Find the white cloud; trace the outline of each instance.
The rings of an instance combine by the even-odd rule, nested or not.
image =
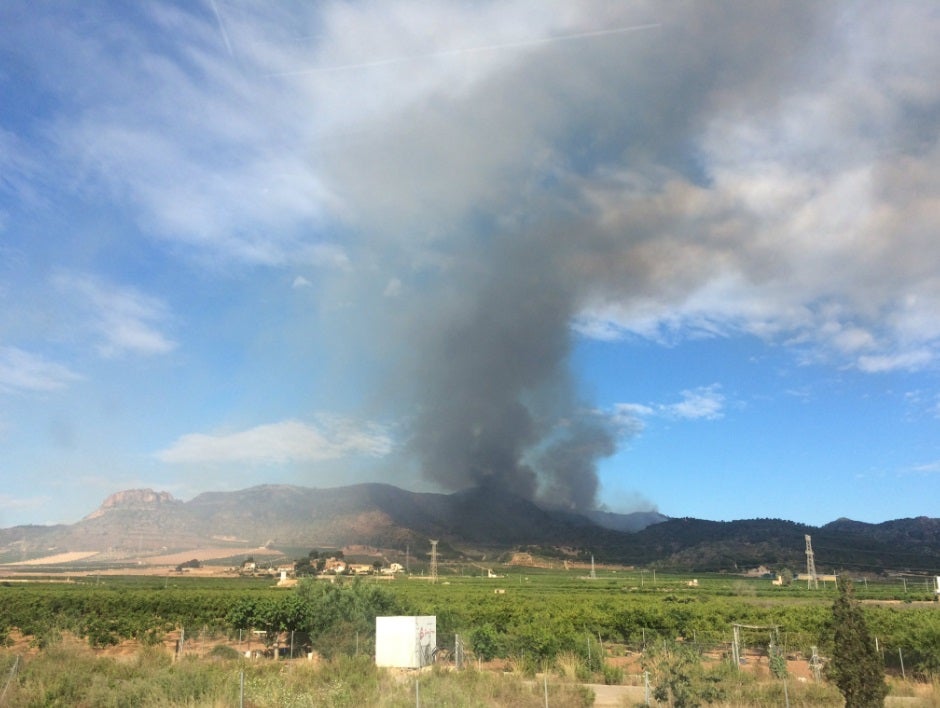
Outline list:
[[[653,407],[637,403],[620,403],[615,405],[615,411],[619,414],[632,418],[641,417],[648,417],[654,415],[657,410]]]
[[[667,416],[679,419],[694,420],[699,419],[712,420],[722,418],[725,398],[720,392],[717,384],[690,390],[681,391],[682,400],[676,403],[665,405],[661,409]]]
[[[718,383],[681,391],[681,399],[673,403],[655,403],[651,404],[629,403],[616,404],[613,417],[634,420],[642,427],[643,419],[655,417],[677,420],[716,420],[723,416],[726,398],[721,392]]]
[[[308,279],[302,276],[296,276],[292,284],[292,288],[297,289],[309,288],[313,285]]]
[[[340,207],[312,160],[314,145],[324,139],[321,114],[335,103],[310,106],[310,92],[261,75],[260,57],[292,47],[298,57],[309,55],[292,40],[286,41],[270,18],[281,11],[272,5],[263,9],[243,8],[224,19],[235,48],[236,62],[219,41],[217,17],[202,12],[202,7],[179,8],[158,4],[148,7],[140,24],[124,23],[120,33],[87,33],[66,20],[55,26],[62,54],[44,60],[60,64],[67,57],[58,89],[68,91],[70,71],[81,75],[73,83],[83,89],[70,97],[76,112],[48,122],[48,136],[55,148],[53,157],[86,195],[101,195],[114,202],[132,206],[132,216],[146,233],[216,268],[233,262],[282,266],[294,261],[344,266],[347,257],[336,245],[322,243],[326,213]],[[154,47],[152,33],[172,35],[172,46]]]
[[[169,319],[168,310],[161,300],[144,294],[134,288],[110,284],[89,275],[61,273],[54,277],[54,284],[58,290],[69,298],[73,298],[99,340],[97,347],[101,356],[112,357],[128,353],[147,355],[165,354],[176,348],[177,344],[158,328]]]
[[[402,291],[402,283],[400,279],[396,278],[390,278],[387,283],[383,291],[383,297],[396,297],[400,295]]]
[[[43,205],[42,191],[37,187],[36,177],[42,173],[42,159],[19,137],[0,126],[0,187],[0,197],[8,196],[17,204],[32,207]],[[0,207],[0,232],[6,228],[6,210]]]
[[[26,510],[37,510],[42,508],[50,501],[50,497],[46,496],[22,497],[16,497],[6,494],[0,494],[0,509],[21,511]]]
[[[316,462],[352,456],[382,457],[392,450],[393,444],[386,430],[381,426],[371,423],[361,423],[338,417],[323,417],[314,425],[296,420],[290,420],[264,425],[233,433],[184,435],[168,448],[156,454],[159,459],[169,463],[198,463],[233,462],[264,464],[283,464],[295,462]]]
[[[894,354],[868,355],[859,357],[858,366],[860,370],[871,373],[877,373],[901,369],[906,370],[914,370],[923,368],[934,361],[935,356],[934,352],[925,348],[921,348]]]
[[[631,403],[614,404],[610,417],[614,427],[614,429],[621,438],[628,438],[636,436],[643,432],[646,426],[645,419],[654,414],[654,409],[646,405]]]
[[[0,346],[0,390],[12,390],[42,392],[52,391],[64,388],[81,377],[64,365],[49,361],[42,357],[15,347]]]

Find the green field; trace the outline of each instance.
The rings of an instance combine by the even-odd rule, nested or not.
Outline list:
[[[831,583],[813,591],[800,584],[776,588],[769,580],[726,575],[674,575],[633,570],[598,570],[594,579],[585,578],[586,572],[508,567],[494,569],[501,577],[485,579],[477,568],[443,568],[435,584],[422,576],[384,581],[372,578],[303,581],[293,589],[275,588],[269,579],[237,578],[117,576],[86,577],[70,582],[0,582],[0,634],[17,646],[7,650],[4,661],[23,653],[25,665],[37,667],[76,636],[93,652],[133,641],[151,656],[167,655],[181,629],[188,640],[182,656],[204,667],[208,678],[221,670],[219,662],[231,661],[224,683],[231,690],[231,677],[250,636],[258,649],[276,642],[300,656],[314,650],[339,672],[346,662],[371,657],[374,650],[374,616],[392,614],[436,614],[440,657],[450,666],[459,641],[468,668],[488,661],[526,678],[541,672],[586,681],[617,683],[636,679],[617,667],[617,658],[654,656],[680,645],[710,659],[722,671],[735,673],[729,658],[734,624],[769,628],[742,630],[742,651],[766,662],[771,642],[788,658],[810,657],[814,646],[823,658],[832,651],[831,608],[837,592]],[[856,582],[856,592],[889,674],[929,682],[940,676],[940,608],[920,581],[870,580]],[[17,679],[25,692],[29,674],[24,668]],[[736,679],[730,675],[720,679],[731,686]],[[84,654],[74,661],[91,660]]]

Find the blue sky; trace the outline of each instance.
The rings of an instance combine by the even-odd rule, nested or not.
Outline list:
[[[819,525],[843,516],[871,522],[936,513],[940,496],[940,82],[940,12],[934,2],[728,3],[586,2],[180,2],[38,4],[13,0],[0,10],[0,526],[77,521],[117,490],[149,486],[188,499],[202,492],[280,482],[325,487],[372,480],[438,492],[486,483],[553,505],[721,519],[780,517]]]

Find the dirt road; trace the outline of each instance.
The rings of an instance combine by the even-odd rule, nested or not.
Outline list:
[[[594,708],[622,708],[644,703],[645,691],[643,686],[630,686],[595,684],[584,684],[589,688],[593,690],[595,695]]]

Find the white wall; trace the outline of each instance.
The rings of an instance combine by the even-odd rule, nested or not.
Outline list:
[[[392,617],[376,617],[376,665],[382,667],[407,668],[419,668],[431,663],[433,652],[436,647],[436,616],[396,616]]]

